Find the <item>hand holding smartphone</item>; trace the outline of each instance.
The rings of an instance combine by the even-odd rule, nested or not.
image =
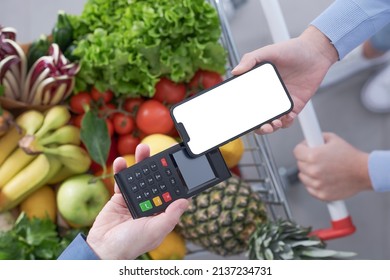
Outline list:
[[[230,78],[219,84],[177,104],[171,108],[171,114],[177,129],[187,148],[189,153],[193,156],[200,155],[214,148],[218,147],[255,129],[266,123],[278,118],[283,115],[291,111],[293,107],[293,102],[276,69],[271,63],[266,62],[255,67],[249,71],[241,75]]]

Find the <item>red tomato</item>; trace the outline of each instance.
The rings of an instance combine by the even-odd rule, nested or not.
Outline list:
[[[106,123],[108,131],[110,137],[112,137],[114,133],[114,127],[112,121],[110,119],[106,119]]]
[[[103,92],[101,92],[97,89],[94,86],[91,91],[91,95],[93,100],[100,102],[106,103],[110,102],[113,98],[114,95],[113,94],[110,90],[107,90]]]
[[[81,128],[81,123],[84,116],[84,113],[82,114],[72,116],[72,118],[71,123],[76,126],[80,128]]]
[[[174,126],[171,131],[166,135],[168,135],[174,138],[180,138],[180,136],[176,128]]]
[[[141,141],[147,136],[150,135],[145,133],[139,129],[138,128],[135,132],[135,136],[136,134],[138,138],[139,137]]]
[[[151,99],[144,102],[140,107],[137,113],[136,118],[136,124],[139,129],[143,132],[147,134],[151,134],[158,133],[166,134],[170,132],[174,126],[170,113],[167,107],[166,107],[160,102],[156,100]]]
[[[135,154],[135,150],[137,146],[140,142],[140,140],[139,138],[134,136],[131,134],[126,134],[124,135],[120,135],[118,139],[117,146],[118,153],[122,156],[130,154]]]
[[[115,132],[120,135],[127,134],[131,133],[133,130],[135,125],[134,122],[133,118],[129,116],[122,113],[116,113],[113,117],[113,123]]]
[[[159,82],[156,84],[155,91],[155,95],[154,93],[153,99],[157,100],[163,103],[165,102],[169,104],[175,104],[179,102],[185,98],[186,94],[186,88],[184,84],[182,83],[176,83],[166,78],[161,78]]]
[[[123,107],[123,109],[130,113],[135,115],[138,110],[140,106],[144,101],[144,99],[142,98],[132,98],[130,97],[125,100]]]
[[[194,76],[189,83],[189,86],[192,92],[195,93],[201,90],[209,88],[218,84],[222,82],[223,80],[222,76],[219,73],[210,71],[202,70],[198,70],[195,74]]]
[[[85,112],[84,107],[85,106],[90,104],[92,100],[92,98],[90,94],[86,92],[81,92],[77,94],[72,96],[70,99],[70,103],[69,104],[72,111],[77,114],[81,114]]]

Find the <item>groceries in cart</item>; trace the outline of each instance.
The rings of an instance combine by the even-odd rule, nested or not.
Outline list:
[[[176,127],[183,141],[182,143],[163,151],[116,174],[115,179],[123,194],[127,204],[134,218],[153,215],[164,211],[170,203],[180,198],[188,198],[229,178],[230,172],[223,159],[218,147],[235,139],[262,125],[291,111],[293,103],[274,66],[269,63],[264,63],[241,75],[230,78],[221,83],[171,107],[171,113]]]

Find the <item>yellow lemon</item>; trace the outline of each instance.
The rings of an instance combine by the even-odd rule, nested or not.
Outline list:
[[[146,136],[141,142],[141,143],[149,145],[150,149],[150,154],[151,156],[165,150],[178,143],[174,138],[163,134],[153,134]]]
[[[178,233],[176,231],[172,231],[167,235],[159,246],[153,250],[148,252],[149,256],[154,260],[179,260],[184,259],[187,252],[185,241],[183,237]]]
[[[238,138],[220,147],[220,150],[225,161],[229,169],[230,168],[237,166],[241,159],[243,155],[244,151],[244,144],[241,138]]]
[[[126,155],[122,156],[126,161],[128,167],[134,165],[135,163],[135,155],[131,154]]]
[[[20,210],[25,213],[30,218],[34,217],[41,218],[45,218],[48,216],[54,223],[56,219],[57,210],[56,203],[56,196],[54,191],[52,187],[48,186],[43,186],[29,196],[23,201],[21,202],[20,206]]]

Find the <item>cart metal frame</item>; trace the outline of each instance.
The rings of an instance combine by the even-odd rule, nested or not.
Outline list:
[[[266,204],[272,219],[282,218],[291,220],[292,216],[290,208],[285,193],[286,186],[279,173],[273,157],[268,139],[266,135],[258,135],[252,132],[242,137],[245,144],[245,150],[243,158],[240,163],[239,166],[242,177],[259,193]],[[234,42],[233,36],[230,27],[223,1],[217,0],[209,0],[216,10],[219,16],[222,34],[220,40],[228,54],[227,76],[229,76],[233,67],[239,63],[240,57]]]

